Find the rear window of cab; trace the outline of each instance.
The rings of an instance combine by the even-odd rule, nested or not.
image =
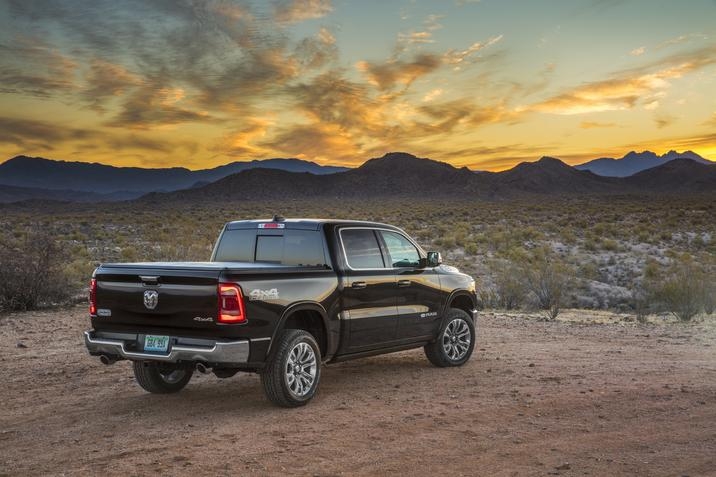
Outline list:
[[[279,234],[274,231],[266,232],[260,229],[226,229],[222,234],[217,245],[213,261],[220,262],[257,262],[278,264],[290,266],[322,266],[327,263],[324,253],[323,241],[321,231],[282,229]]]

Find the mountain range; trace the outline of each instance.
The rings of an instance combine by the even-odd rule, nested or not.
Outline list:
[[[598,158],[576,166],[575,168],[581,170],[588,170],[598,175],[612,177],[627,177],[647,169],[659,166],[675,159],[680,159],[684,158],[693,160],[705,164],[711,164],[712,162],[690,150],[680,153],[674,150],[670,151],[660,156],[650,151],[637,152],[631,151],[621,158],[617,159],[613,158]]]
[[[232,164],[202,171],[190,171],[182,168],[162,169],[118,168],[96,164],[71,163],[29,158],[16,158],[0,165],[0,184],[7,182],[6,172],[10,169],[12,181],[21,182],[22,164],[30,164],[35,172],[34,183],[45,187],[29,187],[14,185],[0,185],[0,202],[14,202],[30,199],[70,201],[107,201],[137,199],[144,202],[198,201],[210,200],[369,197],[405,196],[414,197],[506,198],[528,194],[550,195],[603,194],[704,193],[716,192],[716,164],[692,159],[675,159],[626,177],[608,177],[567,165],[558,159],[546,157],[534,162],[524,162],[507,171],[477,173],[466,168],[457,168],[447,163],[417,157],[407,153],[395,152],[368,161],[354,169],[334,168],[296,159],[276,159]],[[224,174],[232,167],[238,168],[239,172]],[[267,163],[275,167],[257,167]],[[153,192],[145,193],[148,187],[153,187]],[[128,183],[129,178],[134,178],[135,184]],[[290,171],[278,166],[290,166]]]
[[[389,153],[380,158],[370,160],[358,168],[326,176],[318,176],[307,173],[296,174],[278,170],[256,169],[229,176],[206,186],[166,193],[150,193],[138,200],[147,203],[159,203],[216,201],[321,198],[325,199],[403,197],[416,198],[480,198],[495,199],[531,195],[571,196],[582,195],[630,194],[637,195],[680,193],[716,193],[716,165],[701,164],[690,159],[677,159],[626,178],[603,177],[588,171],[578,170],[555,158],[544,157],[536,162],[525,162],[508,171],[476,174],[466,168],[459,169],[445,163],[416,157],[406,153]]]
[[[214,168],[194,171],[182,167],[152,169],[133,167],[117,167],[103,164],[52,160],[38,157],[17,156],[0,165],[0,184],[19,187],[54,190],[70,190],[103,194],[120,192],[125,198],[131,196],[137,197],[147,192],[179,190],[210,183],[232,174],[255,168],[277,169],[293,172],[307,172],[318,175],[341,172],[348,168],[333,166],[323,166],[313,162],[296,159],[278,159],[255,160],[248,162],[234,162]]]

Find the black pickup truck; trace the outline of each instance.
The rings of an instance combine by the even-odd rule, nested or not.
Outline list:
[[[476,299],[474,279],[442,264],[440,254],[425,251],[398,227],[379,223],[337,220],[285,219],[277,216],[272,219],[235,221],[225,224],[209,262],[103,264],[95,270],[90,287],[91,330],[84,332],[89,353],[108,365],[122,359],[131,360],[137,381],[145,390],[155,393],[177,392],[187,384],[195,370],[225,378],[242,371],[259,373],[267,397],[276,404],[288,407],[303,405],[314,396],[320,379],[321,364],[421,347],[432,364],[442,367],[463,365],[471,356],[475,343]]]

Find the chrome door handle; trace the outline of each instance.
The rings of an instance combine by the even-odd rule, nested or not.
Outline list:
[[[355,281],[357,282],[352,282],[351,287],[355,289],[363,289],[367,287],[367,286],[366,282],[362,281]]]
[[[411,285],[411,281],[409,280],[399,280],[398,282],[398,286],[401,287],[406,287]]]

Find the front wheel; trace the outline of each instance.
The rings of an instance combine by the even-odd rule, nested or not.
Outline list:
[[[464,310],[452,308],[448,312],[444,327],[442,328],[438,337],[434,342],[427,344],[424,348],[425,353],[429,361],[434,365],[440,367],[450,367],[459,366],[468,361],[473,351],[475,343],[475,328],[469,316]]]
[[[140,386],[145,390],[152,393],[163,394],[176,393],[185,387],[191,379],[193,372],[192,368],[186,368],[166,369],[156,365],[152,365],[144,361],[133,361],[133,368],[135,377]]]
[[[320,369],[321,357],[320,350],[314,337],[304,330],[288,329],[283,332],[278,342],[278,347],[273,357],[261,374],[261,379],[266,395],[271,402],[282,407],[296,407],[304,405],[314,397],[320,380]]]

